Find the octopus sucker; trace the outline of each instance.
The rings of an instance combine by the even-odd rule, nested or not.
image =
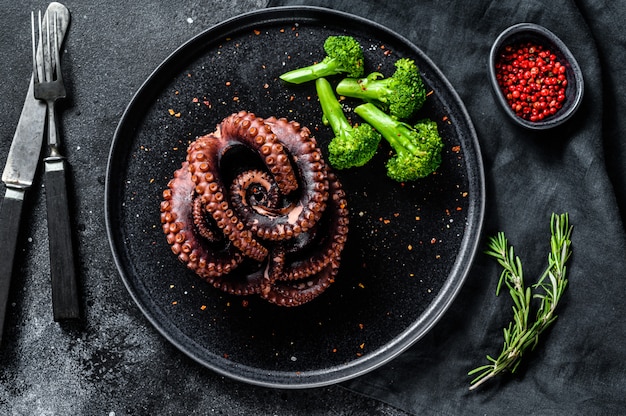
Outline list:
[[[164,190],[160,206],[162,227],[172,251],[187,267],[215,288],[234,295],[257,295],[273,304],[281,306],[296,306],[311,301],[325,291],[335,279],[348,233],[348,212],[345,194],[337,177],[327,165],[310,130],[297,122],[275,117],[261,118],[250,112],[241,111],[225,118],[212,133],[199,137],[188,146],[186,158]]]

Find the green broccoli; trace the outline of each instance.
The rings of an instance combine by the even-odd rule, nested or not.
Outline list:
[[[330,83],[324,78],[318,78],[316,82],[316,88],[323,113],[323,121],[325,125],[330,125],[335,135],[328,147],[329,152],[328,159],[331,165],[338,169],[344,169],[362,166],[370,160],[376,152],[382,136],[373,128],[369,124],[363,123],[357,126],[352,126],[346,117]]]
[[[320,62],[284,73],[279,77],[283,80],[290,83],[299,84],[322,77],[329,76],[341,73],[346,73],[351,77],[359,77],[363,75],[364,71],[364,56],[362,48],[356,39],[350,36],[329,36],[325,41],[323,46],[327,56]]]
[[[396,153],[386,164],[387,174],[390,178],[400,182],[415,180],[427,176],[433,172],[440,166],[443,143],[438,131],[436,122],[429,120],[423,120],[412,126],[397,119],[387,114],[370,102],[356,107],[354,111],[364,120],[378,130],[389,143]]]
[[[393,116],[400,118],[409,118],[423,105],[426,99],[426,91],[418,68],[412,59],[402,58],[395,62],[396,71],[391,77],[385,78],[380,72],[373,72],[365,78],[345,78],[337,86],[336,91],[340,95],[363,99],[376,105]]]

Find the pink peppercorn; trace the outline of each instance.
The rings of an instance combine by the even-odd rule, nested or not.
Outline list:
[[[541,45],[530,42],[525,42],[516,44],[505,46],[496,63],[496,79],[511,109],[520,117],[533,122],[540,121],[555,114],[562,106],[565,99],[565,90],[567,85],[566,68],[549,49],[545,48]]]

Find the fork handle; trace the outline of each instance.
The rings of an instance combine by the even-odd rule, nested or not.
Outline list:
[[[54,320],[59,321],[80,318],[79,298],[75,268],[74,251],[71,228],[66,177],[67,164],[64,158],[53,153],[51,156],[44,159],[45,172],[44,170],[47,207],[47,217],[48,227],[53,310]]]

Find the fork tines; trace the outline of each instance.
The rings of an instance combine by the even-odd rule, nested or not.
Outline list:
[[[33,65],[33,73],[35,77],[35,82],[49,82],[54,81],[62,77],[59,67],[60,56],[57,33],[58,28],[57,17],[55,12],[52,17],[52,22],[49,14],[45,15],[47,21],[43,22],[41,11],[38,11],[37,18],[37,28],[36,30],[35,13],[31,12],[32,45]],[[41,45],[40,52],[40,56],[37,55],[36,41]],[[45,44],[44,41],[44,30],[43,25],[45,22]]]

